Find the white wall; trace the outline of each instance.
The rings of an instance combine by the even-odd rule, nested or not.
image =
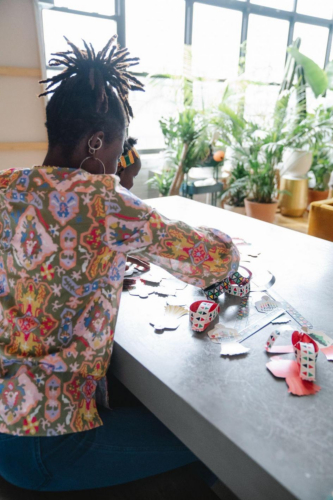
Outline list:
[[[17,142],[47,142],[46,131],[44,126],[45,118],[45,110],[43,100],[37,97],[42,88],[38,83],[38,77],[6,76],[0,75],[0,143]],[[0,66],[32,68],[40,68],[40,60],[33,0],[0,0]],[[46,151],[0,151],[0,169],[15,167],[25,168],[42,162]]]

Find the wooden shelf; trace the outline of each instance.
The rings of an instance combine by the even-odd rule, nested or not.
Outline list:
[[[32,68],[16,67],[4,66],[0,66],[0,74],[1,76],[22,77],[33,77],[39,79],[42,77],[41,70],[38,68]]]
[[[0,151],[34,151],[41,150],[46,151],[47,149],[47,142],[3,142],[5,143],[0,143]]]

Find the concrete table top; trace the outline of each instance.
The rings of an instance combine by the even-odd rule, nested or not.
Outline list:
[[[209,341],[208,335],[191,333],[187,318],[182,318],[180,328],[157,336],[149,322],[153,311],[158,311],[166,302],[156,295],[143,300],[124,291],[115,336],[115,346],[111,367],[118,378],[242,500],[325,500],[333,490],[333,365],[321,354],[318,359],[317,382],[322,389],[316,396],[299,397],[289,394],[284,380],[274,378],[265,367],[269,358],[263,349],[269,330],[263,329],[244,342],[252,351],[245,357],[235,359],[219,357],[220,346]],[[220,229],[234,238],[239,236],[262,250],[265,267],[276,276],[275,290],[318,329],[332,335],[333,329],[333,247],[332,243],[183,198],[174,197],[148,200],[149,204],[171,219],[181,219],[194,226],[207,225]]]

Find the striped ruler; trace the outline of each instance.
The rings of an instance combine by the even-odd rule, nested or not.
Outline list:
[[[253,322],[244,329],[239,332],[239,336],[241,337],[240,343],[241,342],[248,338],[262,329],[277,318],[284,314],[285,314],[285,310],[281,308],[277,308],[271,312],[264,315]]]
[[[278,301],[281,305],[281,306],[285,311],[288,314],[302,327],[306,327],[310,329],[313,329],[313,325],[305,318],[293,307],[286,301],[276,292],[275,291],[271,291],[266,294],[270,296],[275,300]]]

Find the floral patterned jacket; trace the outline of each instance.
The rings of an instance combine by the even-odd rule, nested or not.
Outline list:
[[[28,170],[8,170],[0,173],[0,432],[30,436],[55,435],[83,431],[102,425],[96,403],[96,385],[104,379],[111,357],[114,333],[122,288],[127,253],[133,251],[164,268],[180,279],[200,287],[206,287],[219,280],[238,267],[239,255],[230,238],[219,231],[202,228],[194,229],[183,223],[168,220],[120,186],[117,178],[109,175],[92,175],[80,170],[52,167],[35,167]]]

